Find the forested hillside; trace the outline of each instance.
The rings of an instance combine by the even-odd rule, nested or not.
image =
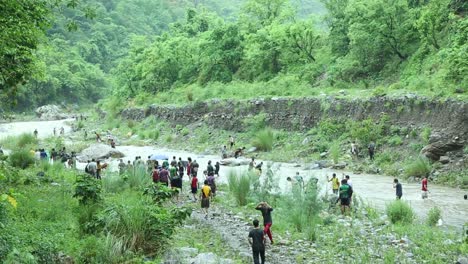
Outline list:
[[[431,95],[450,96],[453,92],[466,93],[467,79],[468,22],[466,18],[467,2],[458,0],[411,1],[405,0],[384,1],[380,0],[248,0],[242,1],[190,0],[123,0],[79,1],[75,0],[45,1],[2,1],[1,48],[2,67],[0,84],[3,98],[8,98],[14,109],[23,110],[47,103],[81,103],[92,102],[109,95],[125,98],[138,97],[138,101],[175,103],[216,97],[223,98],[261,96],[300,96],[315,95],[330,89],[373,89],[379,94],[402,90],[412,90]]]

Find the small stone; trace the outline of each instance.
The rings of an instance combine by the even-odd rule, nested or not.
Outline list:
[[[414,256],[414,254],[410,252],[409,252],[404,255],[408,258],[413,258]]]
[[[457,261],[457,264],[468,264],[468,258],[466,257],[459,257]]]

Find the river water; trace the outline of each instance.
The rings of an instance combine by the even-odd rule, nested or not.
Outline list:
[[[327,169],[311,170],[303,170],[305,164],[279,163],[274,163],[273,170],[283,192],[290,190],[290,185],[286,178],[295,175],[298,171],[305,181],[313,177],[317,178],[323,192],[331,193],[331,187],[327,180],[335,172],[340,180],[344,174],[350,175],[356,196],[361,197],[364,201],[382,211],[389,202],[395,200],[395,189],[393,189],[393,178],[388,176],[365,174],[354,174],[350,172]],[[468,221],[468,201],[462,198],[468,191],[436,185],[429,183],[429,199],[421,200],[421,185],[417,183],[408,183],[403,181],[403,199],[411,205],[420,219],[425,219],[429,210],[436,205],[442,210],[444,224],[459,227]],[[140,155],[144,161],[152,154],[164,154],[170,157],[175,156],[184,160],[190,157],[199,163],[201,170],[205,169],[209,159],[214,163],[220,160],[220,156],[210,155],[202,155],[179,150],[174,150],[156,146],[116,146],[117,149],[125,154],[124,161],[131,160]],[[17,135],[24,132],[31,132],[37,129],[39,137],[43,138],[52,135],[54,126],[58,129],[63,126],[66,132],[71,130],[64,119],[57,121],[45,121],[17,122],[0,124],[0,139],[12,135]],[[247,164],[233,167],[221,166],[220,175],[217,181],[223,183],[227,183],[227,177],[231,172],[240,173],[248,170]],[[110,164],[110,170],[117,170],[118,160],[111,160],[105,161]],[[78,164],[79,168],[83,169],[85,164]],[[264,161],[264,172],[266,169],[266,162]]]

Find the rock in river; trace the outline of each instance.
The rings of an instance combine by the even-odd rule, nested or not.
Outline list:
[[[245,158],[239,157],[241,158],[230,158],[222,159],[220,162],[221,165],[229,166],[233,166],[248,165],[250,161],[250,160]]]
[[[87,148],[82,151],[78,157],[77,157],[80,162],[85,162],[88,160],[95,159],[97,160],[102,159],[106,159],[111,157],[114,158],[120,158],[125,156],[123,153],[115,149],[110,147],[109,145],[101,144],[94,144]]]

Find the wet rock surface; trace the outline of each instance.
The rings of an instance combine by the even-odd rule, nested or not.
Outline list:
[[[35,111],[36,116],[42,120],[57,120],[64,119],[68,118],[68,116],[59,106],[55,105],[43,105],[45,106],[38,107]]]
[[[109,145],[101,144],[94,144],[83,150],[77,157],[77,159],[81,162],[85,162],[92,159],[98,160],[111,158],[121,158],[125,156],[122,152],[110,147]]]

